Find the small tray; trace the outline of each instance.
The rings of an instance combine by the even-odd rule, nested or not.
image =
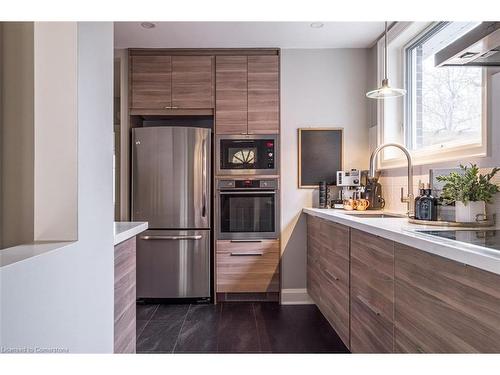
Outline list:
[[[443,221],[432,221],[415,219],[414,217],[409,217],[407,222],[414,224],[434,226],[457,227],[467,228],[484,227],[490,227],[495,225],[495,221],[490,219],[472,222],[465,222]]]

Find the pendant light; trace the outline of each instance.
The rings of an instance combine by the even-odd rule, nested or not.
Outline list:
[[[382,85],[378,89],[365,93],[368,98],[383,100],[383,99],[399,97],[406,94],[406,90],[397,88],[390,88],[389,83],[387,72],[388,55],[387,50],[387,20],[385,23],[384,48],[384,77],[382,81]]]

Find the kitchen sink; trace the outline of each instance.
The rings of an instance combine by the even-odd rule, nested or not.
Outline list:
[[[356,216],[364,218],[402,218],[406,217],[403,215],[384,213],[364,213],[350,212],[348,213],[344,213],[345,215],[352,216]]]

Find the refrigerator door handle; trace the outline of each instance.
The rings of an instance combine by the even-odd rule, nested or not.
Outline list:
[[[140,239],[145,240],[177,240],[175,241],[184,240],[201,240],[203,236],[199,235],[192,235],[176,236],[156,235],[152,235],[154,236],[148,235],[143,235],[145,236],[140,236]]]
[[[206,217],[207,184],[207,153],[206,146],[207,148],[206,139],[204,139],[203,142],[202,147],[203,151],[202,162],[202,217]]]

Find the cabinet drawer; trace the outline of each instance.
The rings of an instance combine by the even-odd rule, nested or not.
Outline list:
[[[395,288],[396,303],[395,308],[395,348],[396,352],[459,353],[500,353],[500,276],[485,271],[396,243],[395,262],[396,283]]]
[[[336,263],[336,269],[342,269],[346,270],[345,274],[337,272],[333,273],[330,268],[323,263],[320,271],[321,279],[321,287],[319,307],[321,311],[330,323],[345,344],[349,347],[349,272],[349,261],[339,257],[335,257],[335,259],[330,259],[328,263]]]
[[[217,292],[279,292],[279,260],[280,252],[278,240],[264,240],[260,242],[243,242],[217,241]]]
[[[351,351],[354,353],[393,353],[393,322],[388,318],[367,299],[359,295],[354,295],[351,292]]]
[[[394,301],[394,242],[353,229],[351,235],[350,301],[351,305],[351,351],[356,352],[371,352],[380,353],[393,351]]]

